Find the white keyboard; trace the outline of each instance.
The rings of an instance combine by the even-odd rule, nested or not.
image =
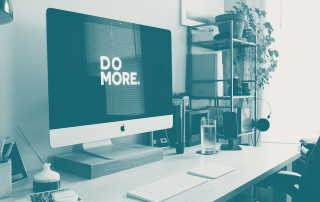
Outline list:
[[[172,197],[192,188],[204,183],[208,181],[207,179],[187,174],[183,173],[178,174],[155,182],[145,186],[141,187],[131,191],[127,192],[127,196],[128,196],[142,200],[146,201],[155,202],[160,202]]]

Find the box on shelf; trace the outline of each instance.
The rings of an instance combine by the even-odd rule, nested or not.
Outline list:
[[[205,29],[200,29],[200,28],[197,30],[193,30],[192,35],[192,42],[194,42],[209,41],[213,40],[214,36],[219,33],[218,29],[214,30],[213,30],[209,28]]]
[[[192,96],[205,97],[223,96],[223,82],[217,82],[213,80],[219,80],[223,79],[222,53],[218,52],[209,52],[211,53],[199,54],[192,54],[192,81],[191,88]]]

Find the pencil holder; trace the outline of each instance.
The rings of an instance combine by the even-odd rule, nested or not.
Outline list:
[[[6,198],[11,196],[12,192],[12,182],[11,159],[8,159],[8,161],[4,163],[0,163],[0,199]]]

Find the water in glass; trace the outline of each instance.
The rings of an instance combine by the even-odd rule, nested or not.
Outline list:
[[[216,146],[216,121],[212,119],[202,119],[201,122],[201,153],[204,154],[215,154],[217,153]]]

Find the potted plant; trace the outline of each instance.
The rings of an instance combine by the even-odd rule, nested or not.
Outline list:
[[[244,14],[238,13],[232,13],[228,14],[224,14],[216,16],[215,20],[216,22],[220,22],[227,21],[224,23],[219,23],[218,25],[219,33],[223,35],[226,35],[226,37],[229,37],[230,31],[230,20],[233,20],[233,37],[237,38],[241,38],[243,33],[244,26],[246,17]]]
[[[239,14],[247,16],[244,26],[243,36],[247,41],[252,42],[256,42],[257,52],[257,88],[264,88],[264,84],[269,84],[269,79],[272,78],[269,73],[274,71],[276,69],[278,60],[277,59],[279,55],[277,50],[272,49],[271,45],[276,41],[272,36],[273,29],[270,23],[266,22],[261,25],[259,20],[263,17],[266,18],[266,12],[257,8],[252,9],[248,7],[249,6],[242,2],[236,2],[239,6],[233,6],[234,10],[227,11],[228,14]],[[255,61],[255,47],[242,47],[237,49],[238,50],[233,62],[235,67],[236,68],[242,65],[242,61],[248,60],[251,61]],[[254,63],[250,63],[250,75],[253,76],[254,74]]]

